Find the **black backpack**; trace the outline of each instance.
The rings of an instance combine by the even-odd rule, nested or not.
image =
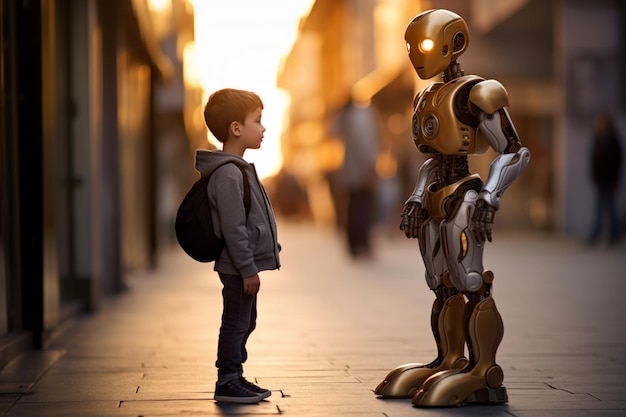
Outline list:
[[[175,233],[180,246],[193,259],[200,262],[210,262],[218,259],[225,244],[224,239],[216,236],[213,226],[209,200],[207,190],[210,175],[201,178],[196,181],[186,195],[178,209],[175,224]],[[246,173],[243,167],[235,163],[237,167],[241,170],[243,176],[244,196],[244,205],[247,218],[250,208],[250,191]],[[233,163],[235,162],[230,161],[224,163]]]

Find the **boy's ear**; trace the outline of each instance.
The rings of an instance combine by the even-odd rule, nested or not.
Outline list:
[[[241,132],[240,127],[240,125],[238,121],[232,121],[229,127],[230,131],[230,133],[234,136],[239,136]]]

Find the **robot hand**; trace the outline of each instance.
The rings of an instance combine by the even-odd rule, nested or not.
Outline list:
[[[419,230],[422,225],[428,218],[428,212],[422,207],[420,203],[410,202],[405,204],[401,215],[402,219],[400,225],[400,229],[403,230],[407,238],[417,238],[419,234]]]
[[[483,200],[477,200],[475,210],[472,220],[471,228],[475,237],[480,243],[484,243],[487,239],[490,243],[492,240],[491,226],[494,220],[495,212],[495,208],[487,203]]]

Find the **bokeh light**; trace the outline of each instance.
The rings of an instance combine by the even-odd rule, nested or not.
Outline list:
[[[261,178],[277,173],[282,165],[280,138],[283,127],[285,111],[289,105],[289,95],[276,87],[277,75],[282,61],[291,48],[297,36],[301,18],[309,13],[314,0],[232,0],[227,2],[211,0],[193,0],[195,23],[195,46],[186,50],[185,65],[190,65],[195,62],[194,76],[204,92],[203,101],[213,92],[219,89],[228,87],[253,91],[259,95],[264,102],[263,123],[267,129],[262,147],[258,150],[247,150],[245,158],[254,162]],[[219,143],[209,135],[209,140],[219,147]]]

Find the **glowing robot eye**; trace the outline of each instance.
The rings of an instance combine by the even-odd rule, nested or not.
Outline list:
[[[426,39],[421,40],[419,44],[419,48],[423,53],[430,52],[434,47],[434,42],[433,40],[429,38],[424,38]]]

